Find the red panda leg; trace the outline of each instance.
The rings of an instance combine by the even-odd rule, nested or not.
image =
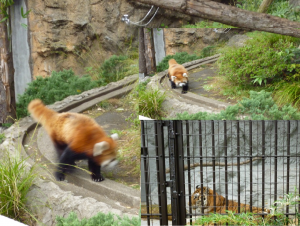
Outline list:
[[[61,181],[63,181],[65,178],[65,174],[67,170],[72,169],[72,165],[73,167],[75,164],[75,160],[82,159],[86,158],[86,156],[82,154],[77,154],[68,147],[63,151],[59,159],[59,166],[57,167],[57,171],[55,172],[55,176],[56,180]]]
[[[88,158],[88,163],[89,169],[92,173],[91,178],[92,176],[92,180],[96,182],[100,182],[104,180],[104,178],[101,174],[101,166],[94,162],[93,160],[89,159]]]
[[[182,91],[183,95],[185,93],[187,93],[188,89],[188,83],[185,84],[187,85],[182,86]]]
[[[171,84],[171,88],[174,89],[176,88],[176,84],[172,81],[170,79]]]

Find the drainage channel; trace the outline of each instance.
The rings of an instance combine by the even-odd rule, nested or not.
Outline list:
[[[99,201],[110,205],[114,208],[119,209],[124,212],[138,216],[140,204],[140,192],[134,189],[106,178],[103,182],[93,182],[87,172],[77,169],[66,177],[67,182],[56,182],[54,178],[50,172],[53,171],[57,162],[57,158],[53,158],[56,154],[52,142],[42,127],[37,127],[36,123],[32,121],[27,128],[27,132],[23,134],[22,140],[22,144],[28,156],[34,161],[46,165],[49,169],[47,172],[41,168],[41,175],[54,182],[62,189],[70,191],[77,195],[84,197],[91,197]],[[108,88],[96,92],[90,95],[83,96],[76,98],[76,101],[66,103],[62,102],[58,103],[55,110],[59,112],[64,112],[68,111],[73,112],[82,112],[90,108],[99,102],[113,98],[119,98],[124,96],[130,92],[134,87],[134,83],[138,79],[138,75],[135,75],[108,86]]]
[[[210,108],[218,110],[222,110],[229,106],[230,106],[230,104],[213,99],[198,95],[191,92],[187,92],[186,94],[181,94],[181,89],[171,89],[169,79],[167,74],[167,70],[162,73],[160,78],[159,81],[159,88],[163,90],[168,90],[168,93],[171,93],[171,96],[179,100],[179,101],[194,105],[197,105],[203,107]],[[201,66],[202,65],[213,63],[217,61],[220,55],[221,54],[216,54],[216,55],[193,61],[185,63],[182,65],[189,71],[190,71]]]

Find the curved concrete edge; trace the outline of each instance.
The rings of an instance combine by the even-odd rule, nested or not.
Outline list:
[[[112,212],[121,216],[124,214],[120,210],[111,208],[111,206],[88,197],[75,196],[72,192],[62,190],[60,187],[53,182],[38,178],[34,183],[27,197],[28,204],[32,209],[34,214],[38,216],[38,225],[56,225],[55,220],[56,216],[66,216],[72,211],[78,214],[78,219],[87,218],[93,216],[100,211],[105,213]],[[11,157],[17,158],[21,156],[26,159],[26,164],[28,168],[33,167],[35,163],[27,154],[23,146],[26,134],[30,131],[36,128],[37,123],[29,116],[18,121],[4,131],[5,139],[0,145],[0,156],[2,159],[7,157],[7,153]],[[138,75],[133,75],[117,82],[108,84],[107,86],[94,89],[78,95],[68,97],[50,106],[57,111],[67,111],[72,108],[81,105],[97,96],[106,95],[112,90],[116,90],[134,83],[138,79]],[[137,215],[125,214],[130,217],[138,217],[138,212]],[[134,203],[136,206],[136,198]],[[129,92],[130,88],[126,91]],[[120,92],[119,95],[123,95]]]
[[[189,92],[185,94],[181,94],[180,90],[174,90],[170,88],[169,82],[167,76],[168,70],[163,71],[157,74],[151,78],[149,83],[148,83],[147,87],[153,89],[157,89],[161,92],[167,93],[167,97],[163,104],[163,108],[168,114],[168,118],[175,118],[177,113],[182,113],[186,111],[190,113],[196,113],[201,111],[205,111],[211,113],[216,113],[232,105],[220,101],[198,95]],[[213,62],[217,60],[220,54],[218,54],[213,56],[193,61],[182,64],[189,70],[190,70],[200,66],[201,65]]]

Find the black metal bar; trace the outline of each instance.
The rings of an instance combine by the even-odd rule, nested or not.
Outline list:
[[[203,183],[204,179],[203,174],[203,147],[202,138],[203,140],[202,135],[202,123],[203,122],[199,121],[199,147],[200,151],[199,149],[200,159],[200,171],[201,187],[201,193],[203,193]],[[203,201],[204,203],[203,196],[201,196],[201,197],[201,214],[204,214],[204,206]]]
[[[286,193],[289,194],[289,183],[290,167],[290,121],[287,121],[287,180],[286,189]],[[289,205],[287,205],[286,208],[286,213],[289,213]]]
[[[240,213],[240,202],[241,204],[240,196],[241,192],[240,185],[241,181],[240,183],[240,137],[239,130],[240,132],[239,125],[239,121],[237,121],[237,169],[238,173],[237,171],[238,181],[238,213]]]
[[[176,174],[177,176],[175,184],[177,185],[178,197],[178,225],[185,225],[186,223],[186,206],[185,191],[185,187],[184,166],[184,153],[183,140],[183,136],[182,121],[175,121],[175,138],[176,146],[175,151],[176,149],[177,165]],[[191,144],[187,143],[187,147]]]
[[[144,162],[144,168],[145,186],[146,200],[146,204],[147,214],[150,214],[149,207],[149,185],[148,170],[149,170],[147,158],[148,154],[148,152],[144,150],[146,149],[145,142],[145,128],[144,121],[141,121],[141,153],[142,151],[141,156],[143,158]],[[147,215],[147,224],[150,225],[150,216]]]
[[[223,123],[224,131],[224,146],[225,162],[225,195],[226,201],[225,206],[226,204],[226,209],[228,212],[228,167],[227,163],[228,165],[227,146],[227,123],[224,119]]]
[[[253,121],[249,121],[249,145],[250,161],[250,212],[252,212],[253,198],[252,200],[253,196],[253,170],[252,172],[253,168],[253,151],[252,147],[253,149],[252,138],[252,125]]]
[[[265,121],[261,121],[262,123],[262,157],[263,155],[262,160],[262,209],[264,209],[265,191]]]
[[[189,122],[187,121],[185,122],[186,126],[186,131],[187,147],[187,157],[188,173],[188,188],[189,204],[189,210],[190,225],[192,225],[192,217],[191,195],[192,191],[191,190],[191,174],[190,169],[191,171],[190,165],[191,161],[190,160],[191,156],[190,151],[190,139],[189,133]]]
[[[216,214],[216,181],[215,164],[215,141],[214,126],[214,122],[215,121],[211,120],[211,128],[212,138],[211,136],[212,142],[212,152],[213,160],[212,158],[213,168],[213,197],[214,211]]]
[[[169,150],[170,170],[170,176],[171,186],[170,184],[171,190],[171,199],[172,219],[172,225],[179,225],[178,220],[179,216],[178,215],[178,192],[176,182],[176,160],[175,155],[176,157],[175,142],[175,136],[174,125],[174,121],[170,121],[169,124]]]
[[[156,143],[157,149],[158,169],[158,182],[159,188],[158,186],[159,198],[159,209],[161,214],[160,223],[162,225],[168,225],[167,195],[166,184],[166,176],[165,171],[166,173],[165,162],[164,139],[163,124],[162,120],[155,123]]]
[[[277,201],[277,162],[278,158],[277,160],[278,142],[278,125],[277,121],[274,121],[275,125],[275,146],[274,155],[275,153],[274,162],[274,170],[275,168],[274,176],[274,180],[275,184],[274,189],[274,202]]]

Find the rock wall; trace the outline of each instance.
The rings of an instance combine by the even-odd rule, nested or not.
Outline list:
[[[84,74],[84,68],[99,65],[103,60],[108,58],[112,55],[125,53],[131,47],[135,47],[137,52],[137,48],[138,26],[128,25],[121,21],[123,14],[128,14],[131,21],[138,21],[146,15],[150,7],[142,4],[138,4],[133,1],[125,0],[80,0],[76,1],[68,0],[27,0],[27,8],[31,10],[28,18],[29,38],[31,53],[30,65],[32,77],[41,76],[49,76],[53,70],[59,70],[72,68],[76,74]],[[162,25],[170,27],[177,27],[188,22],[192,24],[195,20],[192,17],[175,13],[171,11],[160,9],[157,15],[149,25],[153,27],[158,27]]]
[[[164,29],[164,35],[166,55],[173,55],[178,52],[186,52],[190,54],[199,53],[203,48],[208,46],[215,45],[220,42],[224,42],[229,40],[233,36],[239,33],[244,33],[244,31],[239,29],[232,29],[226,33],[220,33],[216,32],[211,28],[202,28],[198,29],[194,28],[173,28],[169,29]],[[218,29],[218,31],[222,31],[225,29]]]

